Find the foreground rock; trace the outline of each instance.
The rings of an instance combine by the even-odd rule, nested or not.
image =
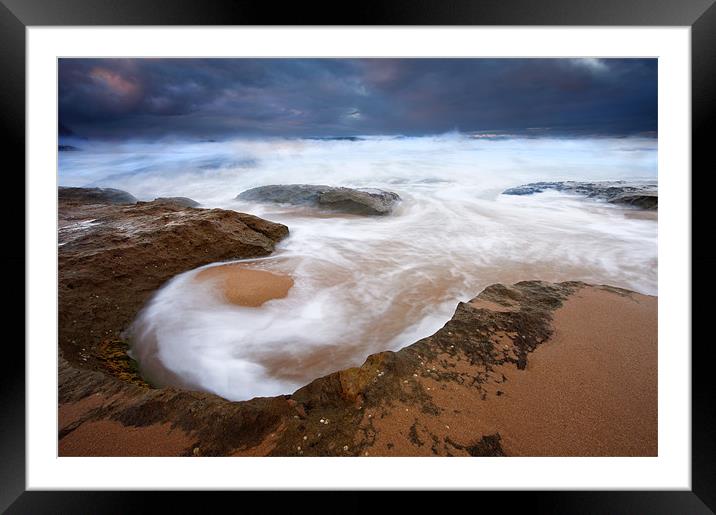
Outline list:
[[[543,182],[533,183],[505,190],[502,194],[511,195],[528,195],[549,190],[559,191],[584,195],[590,198],[602,200],[612,203],[626,205],[645,210],[654,210],[658,208],[658,190],[657,183],[641,183],[621,181],[599,182],[582,182],[566,181],[564,182]]]
[[[375,215],[390,214],[401,199],[397,193],[376,189],[357,189],[319,185],[291,184],[293,185],[273,185],[254,188],[240,193],[236,198],[242,200],[300,205],[311,205],[349,213]]]
[[[74,187],[60,190],[58,233],[59,342],[61,354],[68,364],[97,370],[136,384],[144,384],[126,353],[127,345],[122,338],[122,333],[130,324],[141,307],[162,284],[179,273],[213,262],[269,255],[274,250],[275,244],[289,234],[286,226],[270,222],[251,215],[218,209],[195,209],[164,202],[140,202],[130,205],[116,204],[118,198],[127,198],[113,192],[117,190],[78,193]],[[106,203],[99,203],[102,197]]]
[[[232,403],[210,394],[168,388],[152,389],[122,381],[98,371],[81,370],[60,359],[59,455],[310,456],[379,456],[383,455],[470,456],[535,455],[656,455],[656,299],[618,289],[573,282],[555,284],[533,281],[508,286],[492,285],[471,301],[459,303],[451,320],[439,332],[397,352],[383,352],[369,356],[363,365],[321,377],[290,395]],[[569,360],[552,362],[546,354],[533,367],[531,359],[544,348],[566,354]],[[588,318],[597,320],[591,325],[578,325]],[[602,335],[611,342],[602,348]],[[514,419],[514,411],[525,420]],[[576,327],[564,322],[577,321]]]

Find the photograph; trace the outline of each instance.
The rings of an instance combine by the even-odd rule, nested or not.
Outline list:
[[[659,457],[658,291],[659,59],[652,57],[584,57],[555,58],[467,57],[57,57],[57,450],[59,457]]]

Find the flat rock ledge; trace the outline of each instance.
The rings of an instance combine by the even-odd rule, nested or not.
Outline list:
[[[508,189],[502,193],[506,195],[529,195],[549,190],[580,194],[590,198],[601,200],[616,204],[620,204],[644,210],[658,210],[658,187],[656,182],[634,182],[622,181],[584,182],[566,181],[564,182],[544,182],[532,183]]]
[[[239,194],[236,198],[242,200],[297,205],[309,205],[342,212],[369,215],[385,215],[391,213],[400,201],[399,195],[393,192],[377,189],[358,189],[320,185],[291,184],[289,185],[273,185],[263,186],[247,190]]]

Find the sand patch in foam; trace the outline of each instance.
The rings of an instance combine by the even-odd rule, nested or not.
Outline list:
[[[215,281],[227,302],[246,307],[258,307],[270,300],[282,298],[287,296],[294,283],[293,279],[289,276],[261,270],[250,269],[238,264],[228,264],[207,268],[201,271],[196,275],[195,280],[200,281]]]

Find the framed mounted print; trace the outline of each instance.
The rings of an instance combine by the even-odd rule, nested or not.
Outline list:
[[[142,502],[138,492],[127,493],[120,509],[114,495],[84,494],[75,490],[269,490],[356,489],[527,490],[553,513],[591,510],[709,513],[712,508],[713,448],[704,345],[692,328],[692,274],[711,262],[692,250],[692,225],[708,220],[690,171],[706,156],[703,130],[709,118],[714,11],[709,2],[668,3],[646,10],[624,3],[610,9],[548,2],[538,15],[521,1],[490,8],[469,3],[415,10],[397,1],[348,21],[327,10],[320,25],[296,26],[293,7],[277,15],[253,4],[185,5],[183,10],[129,3],[123,10],[102,10],[102,2],[7,2],[2,17],[7,76],[2,97],[9,153],[20,157],[26,201],[27,254],[17,245],[6,266],[26,269],[25,377],[15,367],[3,391],[18,416],[8,417],[3,442],[3,506],[15,513],[78,509],[87,501],[123,511]]]

